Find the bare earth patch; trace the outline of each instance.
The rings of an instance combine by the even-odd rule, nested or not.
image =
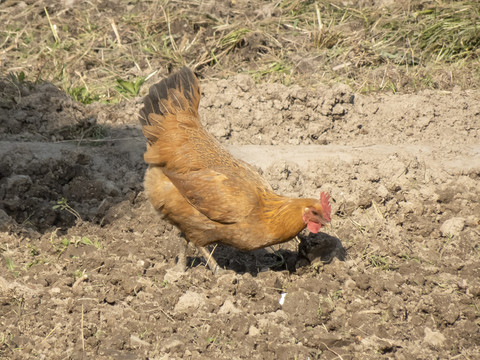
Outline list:
[[[238,156],[256,165],[279,193],[317,197],[320,191],[329,191],[334,199],[332,227],[298,249],[295,241],[277,247],[275,252],[264,250],[245,254],[226,247],[216,247],[214,257],[228,270],[212,276],[196,249],[189,247],[189,270],[177,281],[168,280],[168,272],[175,264],[181,234],[154,213],[143,192],[142,180],[145,167],[142,157],[145,146],[137,121],[140,98],[114,106],[76,104],[53,86],[24,84],[16,88],[6,86],[1,107],[0,148],[0,249],[2,257],[0,276],[0,354],[9,359],[49,358],[148,359],[273,359],[472,358],[480,354],[480,217],[480,128],[479,93],[459,90],[443,93],[427,91],[414,95],[358,95],[342,85],[311,90],[274,84],[256,85],[248,75],[238,75],[222,81],[202,81],[201,117],[207,129]]]

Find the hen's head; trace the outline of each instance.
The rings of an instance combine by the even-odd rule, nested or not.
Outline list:
[[[303,216],[303,220],[307,226],[308,230],[313,233],[318,233],[322,226],[325,225],[331,221],[331,205],[329,201],[330,197],[328,193],[322,192],[320,197],[320,201],[316,201],[314,205],[308,206],[304,209]]]

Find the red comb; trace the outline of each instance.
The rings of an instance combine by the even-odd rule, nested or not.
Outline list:
[[[328,193],[322,192],[320,196],[320,200],[322,208],[323,215],[325,220],[329,222],[331,221],[331,205],[329,201],[330,197],[330,196]]]

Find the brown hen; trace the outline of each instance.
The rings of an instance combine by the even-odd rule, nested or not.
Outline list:
[[[182,231],[187,240],[202,248],[209,244],[219,242],[243,250],[253,250],[288,241],[293,238],[306,227],[312,232],[317,233],[322,226],[329,222],[331,209],[328,194],[322,192],[319,199],[287,197],[275,194],[269,184],[248,164],[234,157],[226,150],[206,131],[200,122],[198,111],[200,96],[200,88],[197,78],[189,68],[185,68],[152,86],[144,100],[144,106],[140,112],[140,121],[143,127],[143,132],[148,142],[144,158],[149,165],[145,175],[145,190],[154,208]]]

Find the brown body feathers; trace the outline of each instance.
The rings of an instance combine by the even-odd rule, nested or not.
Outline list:
[[[140,112],[140,121],[143,127],[143,132],[148,141],[147,150],[144,157],[149,166],[145,176],[145,190],[154,207],[183,232],[188,240],[201,247],[217,241],[244,250],[251,250],[287,241],[296,236],[308,224],[310,228],[319,228],[330,220],[330,207],[323,194],[323,201],[312,199],[294,199],[275,194],[268,183],[248,164],[231,156],[201,125],[198,113],[200,90],[197,77],[186,67],[152,87],[144,100],[144,107]]]

